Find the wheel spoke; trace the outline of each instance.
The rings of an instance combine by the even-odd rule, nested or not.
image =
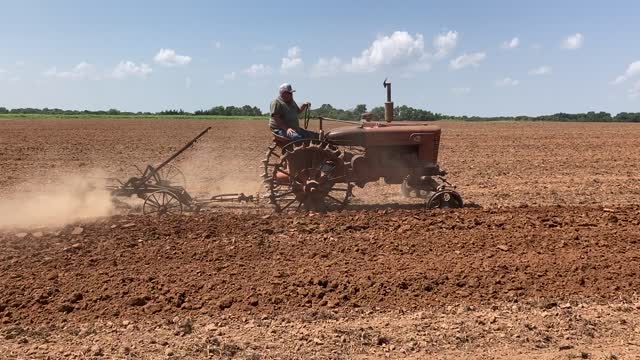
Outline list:
[[[150,197],[149,197],[150,199],[153,198],[153,202],[157,207],[161,207],[162,206],[157,198],[155,193],[152,193]]]
[[[166,208],[174,208],[179,207],[182,205],[178,202],[170,201],[171,202],[167,203]],[[174,198],[170,199],[173,200],[173,199]]]
[[[282,209],[281,207],[281,211],[283,211],[293,204],[297,199],[295,198],[285,206]]]
[[[170,206],[168,205],[174,202],[174,200],[178,200],[173,196],[169,196],[169,199],[165,205],[168,206]]]

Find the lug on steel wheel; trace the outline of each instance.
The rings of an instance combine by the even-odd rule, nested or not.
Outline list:
[[[274,168],[278,165],[280,157],[281,150],[274,141],[268,148],[265,159],[262,162],[262,173],[261,177],[266,191],[269,191],[270,187],[270,180],[273,174]]]
[[[456,191],[444,189],[437,192],[432,195],[427,202],[427,208],[433,209],[434,208],[440,208],[444,209],[449,208],[463,208],[463,201],[461,197]]]
[[[184,174],[178,166],[172,164],[168,164],[159,170],[157,172],[152,178],[154,183],[160,186],[169,186],[186,188],[186,178]]]
[[[343,160],[343,154],[334,146],[318,140],[305,140],[296,142],[286,147],[278,162],[274,164],[272,174],[266,181],[268,188],[268,197],[276,212],[299,211],[313,211],[322,212],[340,210],[346,206],[352,194],[353,185],[349,182],[346,176],[346,166]]]
[[[183,208],[183,206],[176,195],[172,192],[167,190],[158,190],[148,195],[145,199],[143,206],[143,214],[148,215],[155,215],[160,216],[168,214],[171,215],[181,215]]]

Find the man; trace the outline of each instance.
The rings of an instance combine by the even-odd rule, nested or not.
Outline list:
[[[269,124],[271,131],[276,135],[287,138],[293,141],[295,140],[317,138],[318,136],[316,133],[302,129],[299,124],[298,115],[306,110],[310,107],[310,102],[305,102],[300,108],[293,99],[293,90],[291,85],[287,83],[283,83],[279,88],[279,97],[271,102],[270,111],[271,118]]]

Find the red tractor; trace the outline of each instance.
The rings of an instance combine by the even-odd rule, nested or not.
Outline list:
[[[320,118],[320,139],[292,141],[276,136],[263,161],[263,179],[267,191],[266,195],[276,212],[303,210],[310,211],[329,211],[343,209],[349,202],[354,185],[360,187],[383,178],[387,184],[401,184],[401,190],[406,197],[414,194],[425,198],[427,208],[459,208],[463,206],[462,198],[444,178],[446,173],[440,169],[437,162],[441,131],[439,127],[419,122],[393,122],[393,103],[391,99],[391,84],[385,80],[384,85],[387,90],[387,101],[385,105],[385,122],[370,121],[366,114],[358,125],[335,128],[324,133],[321,122],[328,119]]]

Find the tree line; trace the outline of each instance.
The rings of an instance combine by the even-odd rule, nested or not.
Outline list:
[[[337,109],[329,104],[322,104],[319,108],[310,110],[310,117],[321,116],[343,120],[359,120],[362,114],[368,112],[366,104],[358,104],[355,108],[347,110]],[[417,109],[405,105],[394,107],[394,119],[399,120],[432,121],[443,120],[441,119],[451,118],[438,113],[433,113],[427,110]],[[374,119],[384,119],[384,107],[375,107],[370,111],[372,114]]]
[[[571,122],[640,122],[640,113],[621,112],[615,115],[605,112],[592,112],[571,114],[567,113],[558,113],[550,115],[536,116],[511,116],[491,117],[469,116],[451,116],[403,105],[394,107],[394,120],[436,121],[446,119],[466,121],[548,121]],[[246,105],[242,106],[216,106],[206,110],[197,110],[193,112],[189,112],[182,109],[171,109],[158,112],[129,112],[116,109],[100,110],[66,110],[55,108],[19,108],[9,109],[0,106],[0,114],[30,115],[28,114],[57,116],[72,115],[78,116],[85,115],[107,115],[116,116],[120,115],[133,116],[138,115],[151,116],[158,115],[181,116],[244,116],[251,117],[268,116],[268,113],[263,113],[257,106]],[[368,111],[366,104],[360,104],[351,109],[338,109],[329,104],[323,104],[318,108],[310,110],[310,116],[314,117],[321,116],[343,120],[359,120],[363,113],[368,112],[372,113],[374,119],[380,120],[384,119],[384,107],[375,107]]]
[[[55,115],[57,116],[62,115],[125,115],[129,116],[136,115],[143,115],[147,116],[160,115],[190,116],[209,115],[232,116],[263,116],[262,111],[256,106],[245,105],[241,107],[231,106],[217,106],[207,110],[198,110],[194,112],[188,112],[181,109],[172,109],[155,112],[134,112],[122,111],[113,108],[108,110],[67,110],[56,108],[20,108],[8,109],[5,107],[0,107],[0,114],[15,114]]]

